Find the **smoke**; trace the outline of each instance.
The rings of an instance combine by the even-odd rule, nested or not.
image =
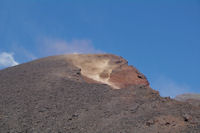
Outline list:
[[[191,88],[187,85],[185,84],[181,84],[174,81],[169,78],[162,76],[153,81],[151,85],[152,87],[153,88],[159,91],[161,96],[167,97],[168,96],[172,97],[173,98],[178,95],[185,93],[191,92]]]
[[[0,68],[3,68],[17,65],[20,63],[16,62],[13,56],[13,53],[2,52],[1,54],[0,52]]]
[[[34,55],[36,54],[34,54],[22,46],[15,43],[15,45],[14,43],[11,47],[11,49],[15,54],[16,56],[17,54],[18,59],[22,59],[28,61],[37,59],[38,58]]]
[[[68,41],[56,39],[57,40],[49,39],[44,39],[43,42],[42,49],[40,49],[41,53],[45,56],[53,55],[66,54],[75,54],[75,53],[79,54],[83,54],[92,53],[90,54],[98,53],[102,53],[102,51],[95,49],[90,40],[76,40]]]
[[[71,60],[75,66],[81,69],[81,74],[86,77],[93,80],[101,83],[110,85],[111,86],[116,89],[118,89],[120,88],[109,81],[110,77],[110,75],[112,71],[116,66],[117,68],[119,64],[111,65],[110,63],[109,65],[110,59],[105,57],[103,58],[99,58],[98,56],[82,55],[72,55],[74,56],[69,55],[68,58],[68,59],[72,59]]]
[[[12,50],[20,61],[21,62],[25,62],[37,59],[38,58],[49,56],[64,54],[86,54],[103,53],[102,51],[95,49],[93,45],[91,40],[81,40],[77,39],[70,41],[68,41],[60,39],[56,39],[42,38],[44,39],[39,39],[38,43],[36,40],[35,49],[33,50],[27,49],[25,48],[21,45],[19,45],[16,43],[11,46],[11,52]],[[2,52],[4,53],[0,53],[0,68],[3,68],[17,65],[20,64],[16,61],[15,60],[12,53]]]

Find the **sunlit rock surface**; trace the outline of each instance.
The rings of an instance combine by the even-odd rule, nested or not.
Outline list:
[[[141,85],[148,86],[149,84],[145,76],[138,71],[135,67],[131,66],[129,66],[127,61],[121,57],[115,55],[107,54],[97,54],[92,55],[80,54],[76,54],[72,55],[67,55],[66,57],[77,67],[81,69],[81,74],[86,77],[88,78],[85,80],[91,83],[92,81],[106,84],[111,86],[116,89],[124,88],[129,86],[136,85]],[[92,80],[87,80],[87,79],[91,79]]]

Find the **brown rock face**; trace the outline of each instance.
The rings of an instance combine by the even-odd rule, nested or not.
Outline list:
[[[87,78],[83,78],[89,83],[100,83],[107,84],[111,86],[116,89],[118,89],[128,87],[134,85],[143,85],[148,87],[149,83],[144,75],[138,71],[135,67],[131,66],[129,66],[127,61],[121,57],[109,54],[86,55],[84,55],[86,54],[77,54],[73,55],[67,55],[67,59],[72,61],[75,66],[81,69],[81,74]]]
[[[139,72],[138,71],[137,69],[131,66],[128,66],[126,63],[125,65],[121,65],[123,66],[117,68],[113,70],[110,76],[110,77],[109,81],[114,84],[120,88],[124,88],[132,85],[141,85],[148,86],[149,84],[149,83],[144,75]]]

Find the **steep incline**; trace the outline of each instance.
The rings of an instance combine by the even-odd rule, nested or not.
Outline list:
[[[189,132],[198,133],[200,129],[200,108],[192,105],[183,103],[167,98],[161,98],[158,93],[150,88],[145,77],[134,68],[127,65],[126,61],[120,57],[112,55],[63,55],[44,58],[31,62],[23,64],[0,71],[0,132],[3,133],[31,133],[35,132],[50,133],[133,133],[138,132],[144,133],[146,132],[151,133],[160,132],[164,133],[175,132],[187,133]]]

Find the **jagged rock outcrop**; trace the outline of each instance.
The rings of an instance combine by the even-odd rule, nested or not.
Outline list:
[[[107,54],[90,55],[82,54],[76,54],[72,55],[66,55],[66,59],[67,59],[73,63],[76,67],[80,68],[81,72],[82,75],[86,77],[85,80],[91,83],[93,82],[98,83],[96,82],[107,84],[116,89],[123,88],[134,85],[143,85],[148,87],[149,83],[144,75],[138,71],[135,67],[131,66],[129,66],[127,61],[121,57],[115,55]]]
[[[158,132],[167,133],[171,132],[189,133],[189,132],[196,133],[200,132],[200,108],[192,105],[181,102],[168,98],[162,98],[157,91],[151,89],[146,78],[133,67],[127,65],[127,61],[122,58],[117,56],[103,54],[105,55],[65,55],[48,57],[2,70],[0,72],[0,133],[15,133],[22,132],[31,133],[35,132],[50,133],[147,133],[153,133]]]

